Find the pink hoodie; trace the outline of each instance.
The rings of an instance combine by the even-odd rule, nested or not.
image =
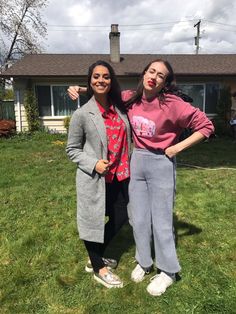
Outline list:
[[[214,128],[212,123],[203,112],[184,101],[180,97],[173,95],[167,94],[164,103],[160,103],[158,99],[156,98],[151,101],[147,101],[143,96],[140,103],[136,103],[129,109],[128,114],[132,127],[133,137],[134,143],[136,148],[147,148],[164,150],[168,147],[177,143],[179,138],[179,137],[185,128],[189,128],[194,131],[198,131],[208,138],[214,131]],[[122,97],[125,102],[132,96],[132,91],[122,91]]]

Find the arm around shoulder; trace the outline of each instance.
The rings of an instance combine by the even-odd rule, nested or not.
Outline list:
[[[69,86],[69,88],[67,90],[69,97],[73,100],[79,99],[78,98],[80,94],[83,94],[81,95],[86,94],[87,90],[87,87],[82,87],[78,85],[74,86]]]

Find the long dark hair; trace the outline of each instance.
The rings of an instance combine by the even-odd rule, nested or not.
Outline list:
[[[157,96],[160,100],[162,103],[165,99],[165,94],[173,94],[182,98],[184,101],[191,102],[193,101],[192,98],[182,92],[177,86],[175,82],[175,77],[173,69],[169,62],[165,60],[161,59],[155,59],[148,63],[144,69],[141,74],[140,80],[138,84],[137,88],[134,94],[125,104],[126,108],[127,108],[133,104],[133,103],[137,103],[141,102],[144,87],[143,86],[143,77],[145,73],[151,65],[152,64],[156,62],[160,62],[164,64],[168,70],[168,74],[165,81],[165,85],[162,89],[158,94]]]
[[[111,80],[111,85],[110,90],[108,93],[108,97],[112,104],[116,107],[122,112],[126,112],[127,111],[122,100],[121,95],[121,91],[120,86],[116,77],[115,71],[114,70],[110,64],[102,60],[98,60],[89,67],[87,81],[87,96],[89,100],[94,94],[93,90],[90,84],[93,71],[96,66],[102,66],[106,67],[109,71]]]

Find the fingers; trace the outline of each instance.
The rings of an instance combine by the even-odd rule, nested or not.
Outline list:
[[[107,174],[109,170],[109,162],[108,160],[104,160],[102,159],[98,161],[95,167],[95,170],[99,173],[103,175]]]
[[[109,164],[109,161],[107,160],[101,159],[101,161],[105,164]]]
[[[77,95],[73,92],[68,89],[67,91],[69,96],[72,100],[76,100],[78,97],[78,93]]]
[[[79,96],[79,86],[70,86],[67,90],[69,97],[73,100],[77,100]]]
[[[109,169],[109,161],[107,160],[102,160],[104,168],[104,173],[103,171],[104,174],[108,173]]]

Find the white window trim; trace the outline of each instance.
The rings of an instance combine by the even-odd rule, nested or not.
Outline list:
[[[53,87],[52,89],[53,85],[50,85],[50,89],[51,103],[51,111],[52,115],[50,116],[55,117],[54,105],[53,94]]]

